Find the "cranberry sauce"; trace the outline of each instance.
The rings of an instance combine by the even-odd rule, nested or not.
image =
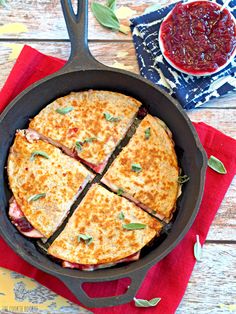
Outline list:
[[[34,228],[25,217],[20,217],[22,218],[16,219],[15,218],[14,223],[20,231],[25,232],[29,232],[33,230]]]
[[[226,63],[236,48],[236,29],[235,22],[226,8],[220,13],[220,8],[216,3],[205,1],[197,1],[184,4],[180,3],[176,5],[169,16],[161,25],[160,34],[164,47],[164,55],[176,66],[185,71],[197,74],[202,74],[205,72],[214,72],[220,67]]]

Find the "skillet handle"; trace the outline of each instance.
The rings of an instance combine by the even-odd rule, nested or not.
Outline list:
[[[82,279],[73,277],[57,276],[68,288],[84,306],[93,308],[97,308],[113,306],[124,304],[132,301],[136,294],[140,286],[143,281],[147,271],[147,269],[140,269],[142,270],[137,270],[133,272],[123,276],[118,275],[111,278],[107,278],[101,279],[100,278]],[[131,282],[127,290],[124,294],[116,296],[106,297],[89,297],[87,293],[84,290],[82,285],[85,283],[98,282],[104,282],[118,279],[122,279],[124,278],[130,278]]]
[[[61,0],[62,9],[67,27],[68,33],[71,43],[71,53],[68,61],[64,67],[62,68],[62,72],[68,72],[71,70],[81,70],[94,69],[107,68],[99,62],[92,56],[88,47],[88,0],[77,0],[77,11],[76,15],[72,6],[71,0]]]

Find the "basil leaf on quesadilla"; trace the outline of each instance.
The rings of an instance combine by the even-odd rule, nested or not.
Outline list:
[[[75,146],[76,144],[76,150],[80,152],[81,150],[82,152],[82,145],[80,141],[76,141]]]
[[[60,114],[64,115],[70,112],[74,109],[72,106],[68,106],[70,107],[61,108],[57,108],[55,111]]]
[[[137,172],[143,171],[142,170],[142,166],[141,168],[140,164],[135,164],[134,162],[131,166],[132,171]]]
[[[83,139],[83,143],[90,143],[97,139],[96,137],[92,137],[90,138],[86,138],[84,141]]]
[[[35,158],[35,156],[41,156],[47,159],[49,159],[49,158],[48,154],[42,151],[33,151],[32,155],[31,153],[30,161],[33,161]]]
[[[83,146],[84,143],[90,143],[98,138],[94,137],[90,137],[92,138],[87,138],[82,141],[76,141],[75,146],[76,144],[76,150],[79,152],[83,150],[82,146]]]
[[[117,191],[117,195],[119,196],[123,195],[124,191],[123,189],[119,188]]]
[[[93,241],[93,237],[89,235],[84,234],[80,234],[79,233],[78,238],[79,243],[81,239],[85,241],[88,245]]]
[[[28,198],[28,202],[36,201],[37,200],[46,196],[46,193],[40,193],[38,194],[32,195],[32,196]]]
[[[149,139],[151,135],[151,129],[149,126],[145,131],[145,139]]]
[[[130,223],[128,224],[124,224],[123,227],[125,229],[130,230],[145,229],[146,227],[146,225],[141,223]]]
[[[118,117],[114,117],[110,115],[112,114],[108,113],[105,112],[104,115],[105,119],[110,122],[116,122],[120,120],[120,118]]]
[[[123,212],[119,212],[121,213],[118,215],[118,217],[120,220],[124,220],[125,217]]]

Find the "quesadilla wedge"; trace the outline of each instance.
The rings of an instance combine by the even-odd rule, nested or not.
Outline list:
[[[162,227],[161,223],[131,202],[107,190],[98,184],[94,184],[90,189],[69,220],[64,229],[51,245],[48,250],[49,254],[61,260],[64,267],[76,268],[84,270],[91,270],[113,266],[118,263],[128,261],[137,260],[141,249],[160,233]]]
[[[37,133],[27,130],[19,130],[16,134],[15,140],[9,154],[7,169],[10,188],[13,192],[13,196],[10,201],[9,216],[12,222],[22,234],[29,237],[42,238],[49,238],[61,224],[66,217],[74,201],[84,188],[93,176],[80,162],[66,155],[59,149],[46,142],[42,141]]]
[[[73,93],[57,99],[45,107],[37,116],[33,118],[28,127],[35,130],[46,138],[53,144],[63,149],[66,153],[83,161],[96,172],[101,173],[104,169],[111,154],[127,132],[132,123],[141,103],[133,98],[119,93],[107,91],[90,90],[86,91]]]
[[[148,212],[164,221],[169,222],[172,217],[179,191],[179,186],[178,179],[179,169],[173,141],[170,132],[162,121],[148,114],[141,122],[134,135],[129,142],[123,149],[102,178],[102,182],[119,194],[131,200]]]

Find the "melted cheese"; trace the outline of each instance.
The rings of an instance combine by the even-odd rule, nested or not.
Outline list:
[[[138,110],[141,103],[133,98],[122,94],[106,91],[89,91],[73,93],[56,100],[47,106],[35,117],[31,121],[29,127],[37,131],[41,134],[52,139],[61,145],[72,151],[76,150],[76,141],[83,142],[81,151],[77,150],[78,156],[85,161],[96,166],[104,165],[98,168],[101,172],[109,157],[119,143],[125,135],[133,120]],[[73,110],[66,114],[60,114],[56,112],[58,108],[73,107]],[[103,113],[109,113],[111,117],[118,118],[118,121],[107,121]],[[83,143],[85,139],[96,138],[92,141]]]
[[[141,249],[157,235],[158,235],[162,227],[161,223],[124,198],[120,197],[95,183],[91,188],[70,219],[65,228],[52,244],[49,248],[48,253],[56,257],[69,262],[74,263],[90,265],[110,263],[116,262],[133,254]],[[123,224],[128,224],[131,223],[141,223],[146,225],[146,229],[132,230],[127,230],[123,228]],[[78,241],[79,234],[90,235],[93,239],[92,243],[88,244],[82,240]],[[118,217],[121,212],[125,215],[123,220]]]
[[[179,171],[176,154],[174,148],[174,144],[170,136],[170,131],[166,131],[159,119],[155,118],[148,114],[142,121],[128,144],[114,161],[102,180],[103,183],[109,186],[112,190],[116,191],[119,187],[126,193],[123,195],[130,199],[147,211],[166,221],[170,220],[174,209],[178,193],[179,186],[178,181],[178,175]],[[142,170],[139,172],[132,171],[132,164],[139,164]],[[150,127],[150,137],[146,140],[145,131]]]
[[[66,216],[72,204],[84,185],[84,182],[88,182],[92,177],[89,171],[77,161],[63,154],[61,150],[41,140],[30,137],[30,142],[26,139],[25,134],[29,131],[19,131],[16,135],[14,143],[11,148],[8,160],[8,168],[9,183],[15,199],[24,215],[34,228],[40,232],[47,238],[51,236],[62,222]],[[49,159],[39,156],[35,156],[34,160],[30,160],[34,151],[44,151],[49,157]],[[46,196],[35,201],[27,201],[31,196],[46,192]]]

